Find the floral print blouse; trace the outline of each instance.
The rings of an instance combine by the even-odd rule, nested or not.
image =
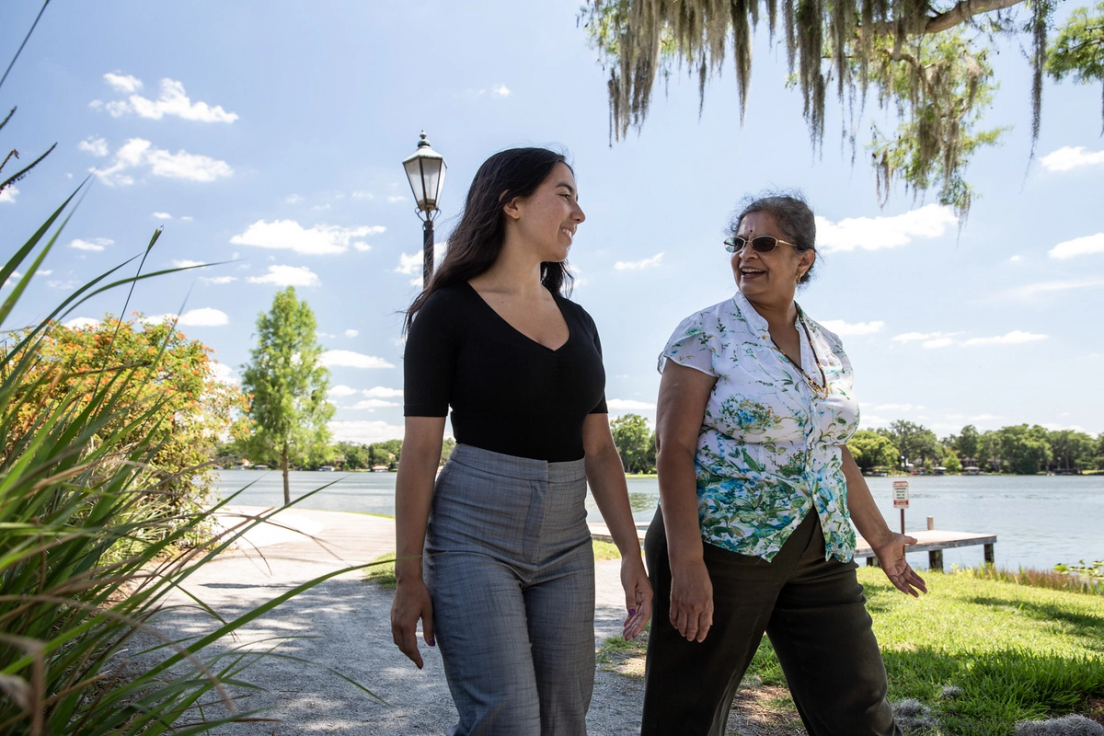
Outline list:
[[[819,516],[826,543],[826,559],[851,560],[855,546],[855,533],[849,519],[840,448],[858,429],[859,407],[852,390],[852,368],[838,337],[798,311],[797,328],[801,344],[801,365],[819,387],[823,383],[816,365],[818,357],[829,386],[828,398],[818,398],[801,373],[772,342],[766,321],[738,290],[734,297],[690,316],[678,325],[658,360],[661,373],[668,359],[717,378],[703,416],[695,462],[700,526],[704,541],[727,550],[771,561],[812,507]]]

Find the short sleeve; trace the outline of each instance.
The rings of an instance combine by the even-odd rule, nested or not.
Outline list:
[[[608,414],[608,408],[604,390],[598,403],[594,408],[590,410],[589,414]],[[602,359],[602,349],[599,335],[596,327],[591,319],[591,324],[593,331],[594,343],[600,359]]]
[[[714,343],[715,337],[705,326],[706,313],[697,313],[682,321],[674,331],[659,357],[657,369],[662,373],[668,360],[715,377],[717,374],[713,366],[713,357],[715,353]]]
[[[451,312],[441,291],[431,295],[417,314],[408,332],[404,354],[404,416],[447,417],[453,389],[457,348],[455,331],[452,327]]]

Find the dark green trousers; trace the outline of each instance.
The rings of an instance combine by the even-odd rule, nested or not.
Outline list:
[[[771,562],[705,544],[704,559],[713,584],[714,604],[713,625],[703,643],[689,642],[674,629],[669,618],[671,577],[662,512],[658,510],[646,536],[645,551],[655,598],[647,656],[642,736],[723,736],[734,695],[765,631],[774,647],[805,728],[810,736],[900,736],[887,698],[886,674],[854,563],[825,560],[824,539],[816,512],[810,513]]]

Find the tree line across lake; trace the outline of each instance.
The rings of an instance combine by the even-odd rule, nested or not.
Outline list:
[[[1050,430],[1038,425],[1019,424],[982,432],[972,425],[964,426],[959,433],[940,438],[929,428],[904,420],[896,420],[887,427],[858,431],[847,444],[857,463],[864,472],[886,471],[959,473],[974,467],[979,472],[1030,474],[1045,472],[1079,473],[1088,470],[1104,470],[1104,432],[1096,437],[1073,429]],[[655,435],[645,418],[634,414],[627,414],[612,420],[611,428],[627,473],[655,473]]]

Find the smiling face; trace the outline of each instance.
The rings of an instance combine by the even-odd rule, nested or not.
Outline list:
[[[773,250],[765,253],[757,252],[749,245],[732,256],[731,263],[738,289],[752,302],[785,304],[792,302],[798,280],[812,265],[816,255],[811,249],[799,254],[793,246],[778,243]],[[792,241],[791,237],[782,231],[773,215],[763,210],[747,214],[741,221],[736,235],[749,241],[758,236],[769,235],[781,240]]]
[[[571,169],[565,163],[557,163],[550,174],[530,196],[514,198],[504,206],[504,212],[516,228],[517,234],[528,246],[532,247],[541,262],[561,262],[566,260],[578,225],[585,220],[585,215],[578,202],[576,183]]]

